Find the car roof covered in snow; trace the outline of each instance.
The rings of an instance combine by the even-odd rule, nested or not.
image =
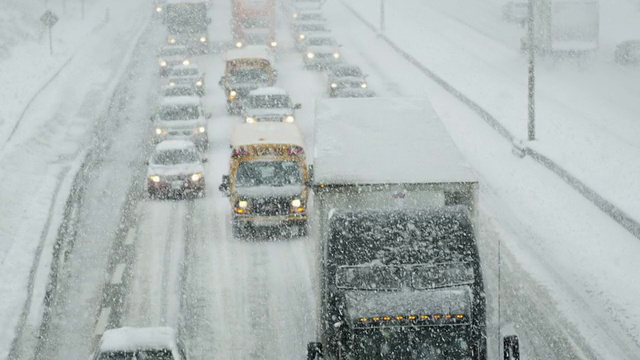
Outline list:
[[[201,3],[206,4],[208,0],[167,0],[167,3],[170,4],[199,4]]]
[[[196,145],[192,142],[188,140],[183,140],[177,139],[175,140],[165,140],[156,145],[155,150],[157,152],[173,150],[196,149]]]
[[[369,98],[365,99],[323,99],[316,102],[314,165],[314,184],[383,184],[465,182],[477,182],[476,177],[439,119],[427,98]]]
[[[281,88],[275,87],[262,87],[257,89],[250,91],[249,96],[253,96],[284,95],[288,95],[287,91]]]
[[[100,352],[113,351],[131,351],[141,349],[168,349],[177,350],[176,339],[176,331],[169,327],[158,327],[142,328],[122,327],[124,328],[110,329],[105,331],[102,337],[100,348]]]
[[[185,54],[188,53],[188,47],[183,45],[165,45],[160,48],[160,51],[169,50],[180,50],[185,52]]]
[[[230,61],[242,59],[265,59],[273,63],[273,56],[267,46],[259,45],[250,45],[243,48],[230,50],[225,54],[225,60]]]
[[[275,122],[261,122],[253,124],[239,124],[234,127],[231,139],[231,146],[235,147],[247,145],[268,144],[286,144],[299,146],[304,148],[304,143],[302,135],[298,127],[294,124]]]
[[[194,64],[189,64],[191,65],[179,65],[173,66],[170,70],[170,72],[173,72],[177,70],[192,69],[198,70],[198,72],[200,71],[198,66]]]
[[[176,96],[174,97],[165,97],[160,101],[161,106],[178,106],[182,105],[201,106],[201,99],[196,96]]]

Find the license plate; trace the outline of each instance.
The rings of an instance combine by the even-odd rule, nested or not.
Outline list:
[[[177,190],[182,189],[182,187],[183,183],[180,181],[175,181],[171,183],[171,185],[172,189]]]

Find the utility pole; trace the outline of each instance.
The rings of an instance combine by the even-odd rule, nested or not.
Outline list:
[[[528,72],[528,140],[531,141],[535,140],[535,56],[534,23],[534,0],[529,0],[528,5],[529,18],[528,19],[528,53],[529,57]]]
[[[381,33],[385,31],[385,6],[384,1],[386,0],[380,0],[380,23],[379,30]]]

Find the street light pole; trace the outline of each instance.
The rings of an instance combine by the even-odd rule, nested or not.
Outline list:
[[[534,27],[534,0],[529,0],[528,5],[529,18],[528,19],[528,53],[529,57],[528,72],[528,140],[531,141],[535,140],[535,60]]]
[[[385,10],[384,1],[386,0],[380,0],[380,25],[379,30],[380,32],[384,32],[385,30]]]

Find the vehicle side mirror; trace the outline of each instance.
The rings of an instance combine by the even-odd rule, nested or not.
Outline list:
[[[201,162],[203,163],[207,163],[208,162],[208,158],[202,158]]]
[[[148,166],[150,163],[148,160],[143,163]]]
[[[212,20],[211,18],[207,18],[206,22],[208,23],[206,24],[211,24]]]
[[[152,121],[153,123],[155,116],[151,115],[153,116],[150,116],[150,121]]]
[[[229,176],[227,175],[223,175],[222,177],[222,181],[218,188],[220,192],[222,192],[226,197],[230,196],[229,191]]]
[[[519,343],[519,338],[515,335],[512,335],[503,337],[503,348],[504,360],[520,360]]]
[[[206,113],[205,116],[206,119],[211,119],[212,117],[212,113]]]
[[[302,105],[303,104],[298,103],[294,105],[293,109],[301,109]]]
[[[318,360],[323,358],[322,347],[322,343],[318,342],[311,342],[307,344],[307,360]]]
[[[224,77],[221,77],[218,83],[218,85],[222,87],[224,83]]]
[[[308,179],[309,185],[313,183],[314,177],[314,166],[312,165],[308,165]]]

